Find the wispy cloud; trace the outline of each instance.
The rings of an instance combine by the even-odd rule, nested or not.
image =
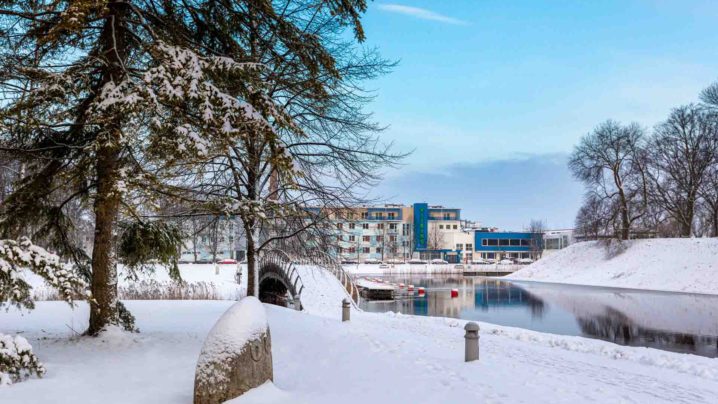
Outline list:
[[[377,5],[379,9],[389,12],[407,15],[420,19],[436,21],[448,24],[459,25],[467,25],[468,22],[431,11],[426,9],[415,7],[396,4],[389,4],[385,3]]]

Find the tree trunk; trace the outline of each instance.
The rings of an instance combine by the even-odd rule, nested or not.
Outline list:
[[[96,158],[97,192],[94,205],[95,221],[95,230],[92,257],[92,272],[91,289],[93,301],[90,313],[89,327],[87,331],[88,335],[97,335],[107,324],[115,324],[119,323],[117,303],[117,276],[114,252],[113,232],[120,201],[120,195],[115,187],[119,176],[121,127],[121,116],[112,116],[112,121],[106,124],[96,141],[98,145]],[[126,19],[129,11],[128,3],[112,2],[108,6],[108,11],[99,40],[103,58],[107,64],[102,74],[102,86],[111,82],[118,83],[122,81],[125,75],[124,67],[128,51]]]
[[[114,188],[117,178],[118,151],[111,147],[101,147],[97,153],[98,162],[97,167],[97,196],[94,204],[95,222],[95,231],[92,258],[92,276],[91,289],[94,302],[90,314],[88,334],[95,335],[107,325],[113,323],[117,323],[117,276],[114,255],[113,230],[119,204],[119,196]]]
[[[258,279],[258,255],[256,249],[256,245],[257,241],[255,236],[257,235],[252,225],[244,226],[247,234],[246,250],[247,258],[247,274],[248,278],[247,285],[247,296],[259,296]]]
[[[693,237],[693,227],[692,227],[694,215],[694,209],[690,207],[684,212],[683,218],[682,216],[680,221],[681,231],[681,237]]]

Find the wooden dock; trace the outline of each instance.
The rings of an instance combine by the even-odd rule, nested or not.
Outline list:
[[[392,300],[395,298],[397,291],[397,287],[377,280],[373,280],[365,278],[361,278],[355,281],[362,297],[369,300]]]

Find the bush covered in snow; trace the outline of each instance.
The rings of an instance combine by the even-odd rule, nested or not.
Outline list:
[[[14,336],[0,334],[0,387],[14,383],[25,379],[34,374],[41,377],[45,372],[44,368],[32,351],[32,347],[25,338],[18,336]]]
[[[72,267],[61,263],[59,257],[34,244],[27,238],[23,237],[19,241],[11,240],[0,240],[0,307],[6,304],[29,309],[34,308],[31,292],[32,288],[24,278],[24,271],[29,271],[41,277],[48,285],[57,290],[58,295],[64,300],[72,304],[76,296],[85,294],[86,282]],[[33,353],[32,348],[25,338],[0,334],[0,385],[8,384],[25,379],[33,374],[41,376],[45,370]]]

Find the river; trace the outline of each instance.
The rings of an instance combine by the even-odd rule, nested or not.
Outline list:
[[[425,288],[426,292],[422,297],[417,293],[392,301],[362,301],[361,306],[365,311],[376,312],[394,311],[408,314],[460,318],[556,334],[579,336],[600,339],[623,345],[647,347],[718,358],[718,296],[693,294],[530,282],[508,281],[498,279],[457,275],[435,275],[373,276],[387,281]],[[459,289],[459,297],[451,298],[451,289]]]

